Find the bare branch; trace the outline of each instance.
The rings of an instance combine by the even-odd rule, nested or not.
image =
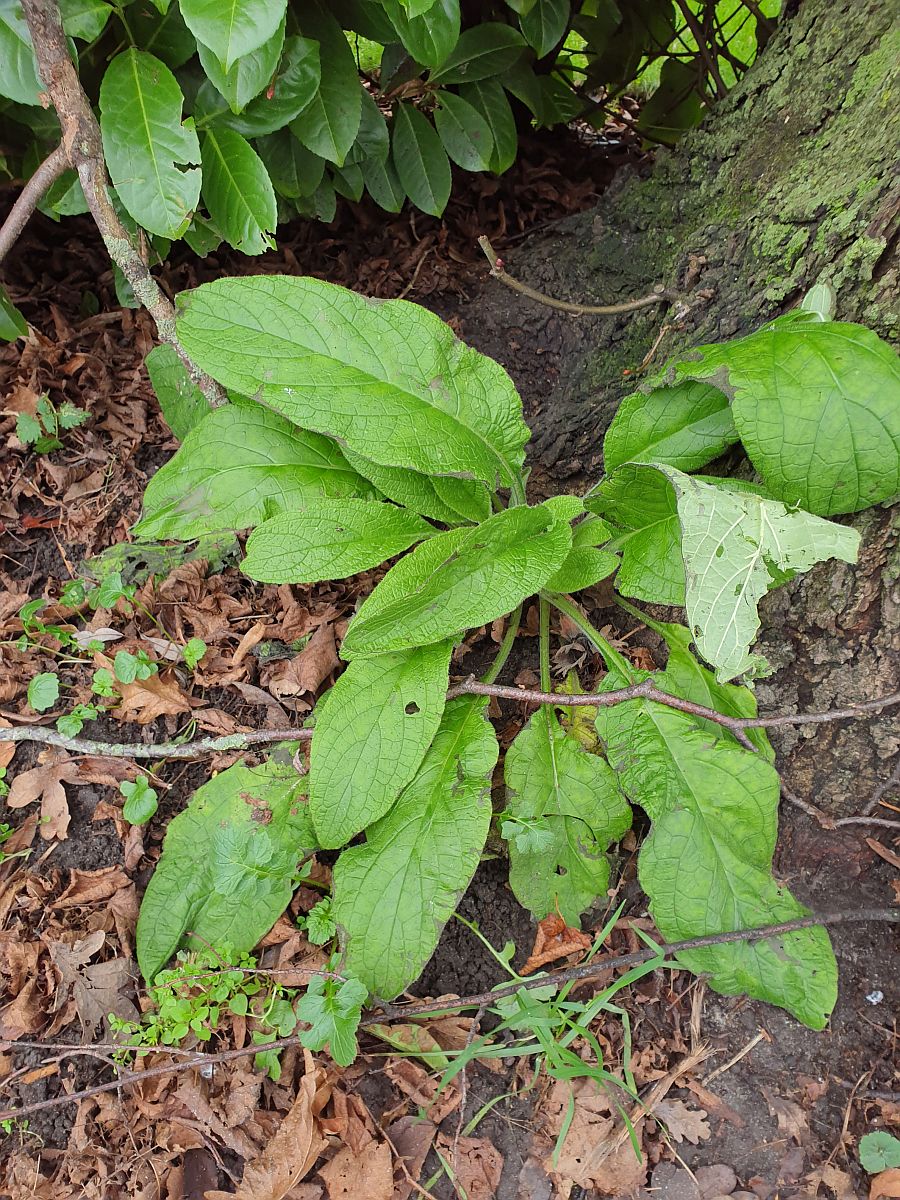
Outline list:
[[[668,301],[674,298],[674,293],[662,289],[642,298],[613,305],[588,305],[559,300],[549,296],[512,277],[505,271],[502,260],[498,256],[487,236],[480,236],[477,240],[491,267],[491,274],[511,289],[544,305],[558,310],[578,315],[611,315],[625,313]]]
[[[189,759],[231,750],[244,750],[256,745],[291,740],[310,740],[313,730],[303,729],[263,730],[207,738],[185,743],[173,742],[154,744],[111,743],[78,737],[65,737],[53,729],[37,726],[13,729],[0,729],[3,740],[11,742],[31,741],[63,748],[77,754],[134,759]]]
[[[68,158],[61,143],[44,159],[24,185],[11,210],[0,229],[0,263],[5,258],[17,240],[42,197],[68,167]]]
[[[368,1014],[361,1020],[361,1026],[470,1009],[485,1008],[522,990],[587,980],[605,971],[636,965],[659,957],[664,961],[683,951],[714,945],[731,944],[777,936],[817,926],[829,926],[852,922],[900,922],[900,909],[863,909],[849,912],[831,912],[751,929],[731,931],[660,945],[657,951],[650,948],[615,957],[597,957],[582,965],[551,972],[504,987],[443,1003],[436,1001],[419,1004],[382,1006],[382,1011]],[[135,1072],[125,1072],[115,1080],[71,1093],[0,1112],[0,1121],[20,1119],[36,1113],[197,1067],[212,1067],[262,1052],[266,1053],[300,1045],[303,1035],[295,1035],[274,1041],[211,1054],[197,1053],[179,1061]],[[15,1041],[0,1043],[3,1049],[15,1048]],[[83,1053],[96,1053],[96,1047],[82,1047]]]
[[[62,132],[62,146],[69,165],[76,170],[89,208],[109,254],[131,286],[136,297],[154,318],[160,339],[174,347],[213,408],[228,402],[220,385],[199,370],[182,349],[176,335],[174,307],[160,289],[114,209],[110,196],[100,129],[70,57],[56,0],[22,0],[22,7],[34,47],[40,75],[59,120]]]
[[[882,709],[900,704],[900,692],[842,709],[814,713],[764,715],[754,718],[736,718],[661,691],[648,679],[634,685],[604,693],[570,695],[480,682],[474,676],[447,691],[447,700],[468,694],[494,697],[534,704],[551,704],[562,707],[610,707],[635,699],[647,699],[725,727],[748,749],[756,751],[744,732],[749,728],[825,723],[874,716]],[[311,729],[260,730],[202,739],[185,743],[174,742],[155,744],[110,743],[77,737],[66,737],[53,729],[40,726],[25,726],[12,729],[0,729],[0,743],[30,741],[61,747],[75,753],[134,759],[188,759],[229,750],[239,750],[280,741],[309,740],[314,736]]]

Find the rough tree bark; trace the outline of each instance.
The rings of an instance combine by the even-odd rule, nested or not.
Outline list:
[[[900,177],[895,154],[900,141],[900,4],[895,0],[805,0],[781,27],[742,83],[676,151],[659,153],[650,175],[621,177],[594,211],[567,220],[506,258],[510,273],[556,298],[607,303],[644,294],[660,283],[681,293],[691,310],[680,326],[663,337],[651,369],[685,347],[742,335],[794,305],[815,280],[829,280],[837,292],[837,316],[866,324],[893,341],[900,330]],[[638,367],[673,310],[651,308],[623,318],[573,317],[541,307],[491,281],[463,317],[464,336],[502,361],[521,382],[535,436],[532,453],[536,491],[595,480],[602,468],[602,435],[620,401],[636,384],[622,373]],[[762,707],[780,711],[845,704],[898,688],[900,674],[900,511],[883,506],[852,518],[864,538],[860,563],[854,568],[831,562],[776,592],[764,602],[761,647],[777,672],[757,688]],[[879,720],[822,729],[773,731],[788,785],[838,815],[860,811],[891,769],[900,747],[896,713]]]

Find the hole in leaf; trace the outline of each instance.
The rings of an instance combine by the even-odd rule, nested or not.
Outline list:
[[[407,715],[417,715],[420,711],[419,705],[412,701],[406,705],[404,710]]]

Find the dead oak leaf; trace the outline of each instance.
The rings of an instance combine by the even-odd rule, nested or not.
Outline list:
[[[764,1090],[763,1094],[770,1112],[777,1120],[778,1130],[800,1144],[805,1142],[809,1129],[807,1117],[802,1108],[794,1101],[782,1097]]]
[[[367,1200],[391,1200],[394,1190],[394,1183],[390,1149],[386,1142],[367,1146],[364,1154],[357,1154],[348,1146],[342,1147],[333,1158],[320,1169],[319,1174],[325,1183],[329,1200],[356,1200],[363,1197]]]
[[[38,760],[40,765],[17,775],[11,786],[6,801],[9,808],[20,808],[41,799],[41,817],[40,832],[44,840],[66,840],[70,817],[64,782],[73,783],[79,778],[77,764],[62,752],[54,748],[40,753]]]
[[[692,1109],[681,1100],[662,1100],[653,1108],[653,1116],[664,1125],[669,1135],[675,1142],[680,1143],[686,1140],[693,1145],[698,1145],[700,1141],[710,1137],[710,1129],[707,1119],[707,1113],[701,1109]]]
[[[90,965],[90,959],[99,952],[106,940],[103,931],[98,931],[69,946],[59,941],[49,945],[50,956],[61,977],[61,984],[55,1003],[56,1009],[62,1006],[70,988],[81,1023],[85,1040],[91,1040],[98,1026],[111,1013],[124,1020],[135,1021],[140,1019],[140,1013],[126,992],[133,991],[137,974],[133,964],[128,959],[118,958]]]

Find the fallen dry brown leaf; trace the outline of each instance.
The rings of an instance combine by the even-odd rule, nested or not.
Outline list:
[[[392,1200],[394,1186],[391,1153],[386,1142],[367,1145],[363,1153],[357,1154],[349,1146],[345,1146],[317,1172],[325,1182],[329,1200]]]
[[[407,1176],[414,1180],[418,1180],[436,1133],[436,1128],[432,1123],[417,1116],[410,1115],[398,1118],[387,1128],[386,1133],[397,1155],[403,1160],[407,1174],[397,1169],[392,1200],[407,1200],[414,1189]]]
[[[435,1147],[450,1165],[455,1177],[469,1200],[492,1200],[500,1183],[504,1162],[503,1156],[487,1138],[460,1137],[454,1146],[454,1139],[439,1133]]]
[[[132,886],[131,881],[120,867],[108,867],[93,871],[71,870],[69,884],[52,905],[53,909],[65,909],[84,906],[107,900],[120,890]]]
[[[149,724],[160,716],[177,715],[190,712],[192,708],[202,705],[204,701],[188,697],[181,689],[174,677],[167,677],[163,675],[153,675],[146,679],[120,685],[121,701],[114,711],[116,716],[124,720],[133,720],[140,724]]]
[[[664,1125],[670,1137],[677,1143],[687,1141],[694,1145],[710,1137],[710,1130],[705,1110],[691,1108],[681,1100],[663,1100],[654,1107],[653,1116]]]
[[[900,1196],[900,1168],[892,1168],[879,1173],[870,1183],[869,1200],[878,1200],[882,1197],[887,1197],[894,1200]]]
[[[66,840],[70,817],[66,795],[63,782],[74,783],[78,776],[77,764],[62,751],[52,748],[42,752],[38,758],[39,766],[18,774],[12,783],[6,802],[10,808],[20,808],[41,799],[41,817],[40,832],[44,840]]]
[[[299,696],[315,692],[329,675],[340,665],[336,647],[333,626],[328,622],[318,627],[307,645],[294,658],[277,663],[267,681],[268,688],[276,697]]]
[[[294,1185],[299,1183],[312,1168],[326,1144],[316,1127],[312,1106],[316,1092],[318,1072],[309,1053],[305,1052],[306,1071],[300,1083],[293,1105],[260,1155],[246,1164],[242,1181],[234,1193],[215,1190],[206,1192],[204,1200],[282,1200]]]
[[[533,948],[529,957],[521,970],[521,974],[526,975],[559,958],[582,953],[591,947],[593,938],[577,929],[568,927],[563,919],[556,914],[550,914],[539,922]]]
[[[460,1094],[455,1080],[438,1095],[438,1080],[410,1059],[391,1060],[384,1072],[398,1089],[424,1109],[430,1120],[439,1125],[460,1103]]]
[[[763,1094],[770,1112],[776,1118],[779,1132],[791,1138],[800,1145],[805,1141],[809,1131],[808,1119],[802,1108],[795,1102],[763,1089]]]
[[[140,1014],[128,993],[134,993],[137,971],[135,965],[128,960],[121,957],[90,965],[90,959],[100,951],[106,940],[104,931],[97,931],[69,946],[62,942],[49,943],[50,957],[60,976],[60,985],[53,1007],[57,1010],[64,1004],[70,990],[81,1022],[85,1042],[90,1040],[103,1020],[110,1014],[129,1021],[140,1020]]]

